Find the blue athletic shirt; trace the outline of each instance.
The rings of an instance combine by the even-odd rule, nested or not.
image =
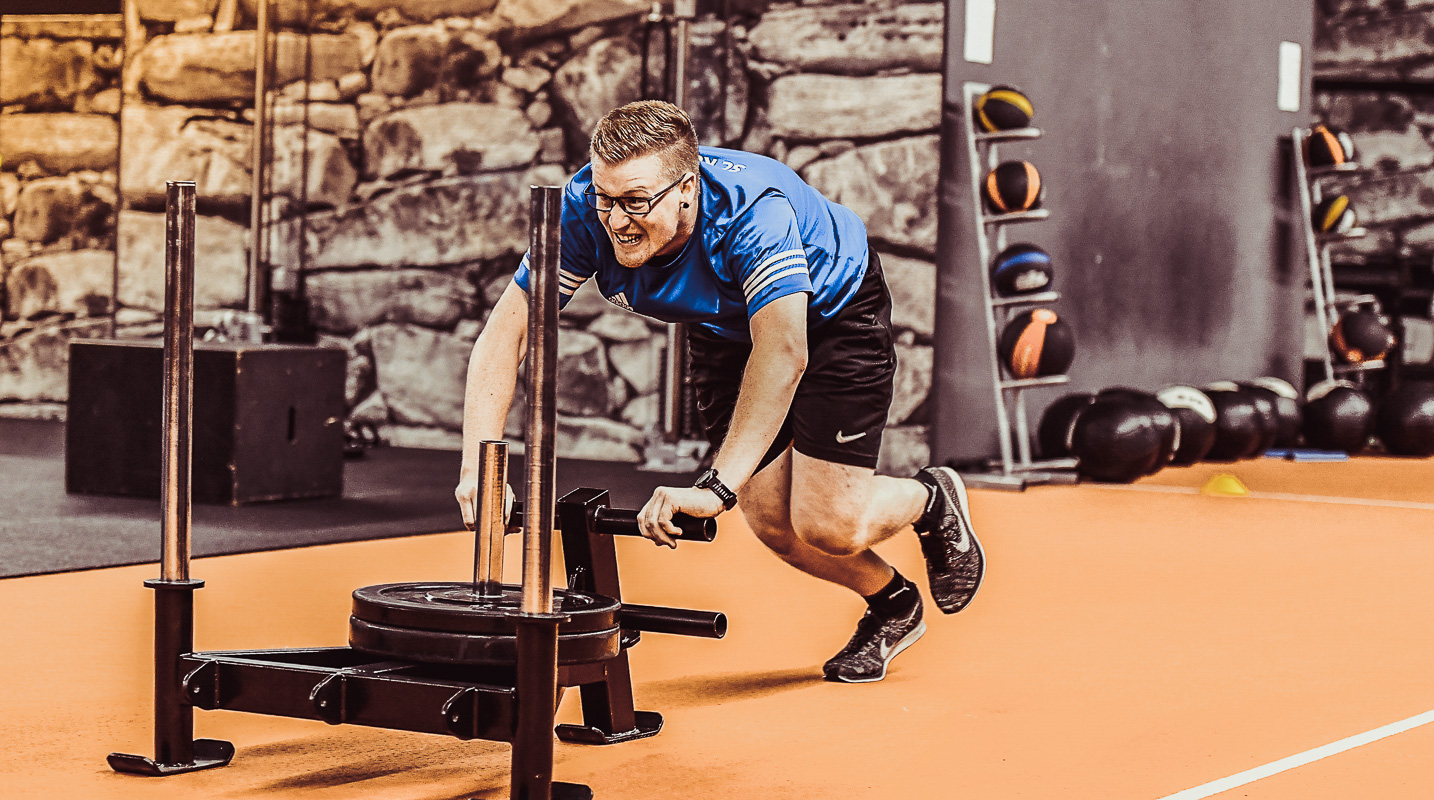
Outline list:
[[[721,148],[701,147],[699,212],[692,235],[677,256],[661,266],[650,262],[637,268],[623,267],[616,259],[607,232],[584,196],[591,183],[591,163],[582,169],[566,184],[561,217],[562,234],[559,285],[560,307],[564,307],[578,288],[595,274],[600,293],[616,305],[662,321],[695,324],[724,339],[750,342],[749,318],[772,300],[799,292],[809,293],[808,326],[815,327],[834,316],[855,294],[866,272],[867,242],[865,225],[852,211],[825,198],[787,166],[765,156]],[[526,253],[513,279],[526,292],[529,286],[529,267]]]

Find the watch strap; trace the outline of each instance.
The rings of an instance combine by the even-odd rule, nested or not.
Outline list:
[[[702,474],[694,484],[694,488],[701,488],[711,490],[721,501],[725,509],[730,510],[736,506],[738,501],[736,494],[721,481],[716,470],[711,468]]]

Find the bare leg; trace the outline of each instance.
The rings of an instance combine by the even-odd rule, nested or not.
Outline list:
[[[863,552],[898,533],[910,529],[920,516],[930,495],[929,490],[919,481],[875,475],[873,470],[820,460],[792,450],[790,502],[794,530],[802,541],[831,556],[852,556]]]
[[[812,460],[789,449],[746,483],[739,497],[740,507],[748,523],[760,540],[786,563],[812,576],[846,587],[863,596],[877,593],[891,580],[894,570],[883,558],[866,548],[836,555],[813,546],[799,537],[793,523],[792,493],[794,459]],[[921,493],[913,521],[925,503],[926,490],[912,480]],[[875,478],[868,469],[867,479]]]

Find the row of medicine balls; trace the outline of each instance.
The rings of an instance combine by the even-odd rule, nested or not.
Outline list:
[[[1327,381],[1312,388],[1302,405],[1293,386],[1278,378],[1260,378],[1245,383],[1219,382],[1200,389],[1190,386],[1172,386],[1153,394],[1122,388],[1063,396],[1048,407],[1037,430],[1038,447],[1044,458],[1076,457],[1082,474],[1097,481],[1130,482],[1170,465],[1185,466],[1201,461],[1227,462],[1258,457],[1273,447],[1292,448],[1303,444],[1314,449],[1358,453],[1366,447],[1371,433],[1376,432],[1388,454],[1426,457],[1434,454],[1434,383],[1407,383],[1385,397],[1376,409],[1369,397],[1345,381]]]
[[[1044,187],[1039,173],[1035,166],[1025,161],[1016,160],[1003,162],[988,172],[982,184],[982,195],[988,210],[994,214],[1005,214],[1032,210],[1040,207],[1044,194]],[[983,133],[996,133],[1029,127],[1034,113],[1033,105],[1025,93],[1012,86],[998,84],[976,98],[972,109],[974,125]]]
[[[1305,146],[1306,157],[1311,167],[1322,168],[1337,167],[1354,162],[1355,154],[1352,139],[1345,133],[1322,124],[1314,127],[1306,139]],[[1357,226],[1357,215],[1347,195],[1333,195],[1323,200],[1312,210],[1312,222],[1316,231],[1326,234],[1344,233]]]
[[[1066,373],[1073,361],[1075,342],[1071,327],[1049,308],[1035,308],[1016,314],[1003,328],[997,347],[1002,366],[1012,378],[1027,379]],[[1027,161],[1015,160],[1001,163],[987,173],[981,185],[983,200],[988,211],[994,214],[1006,214],[1032,210],[1040,207],[1044,197],[1044,185],[1037,167]],[[1050,287],[1052,276],[1050,256],[1039,247],[1029,244],[1017,244],[1006,248],[994,259],[991,269],[991,282],[998,296],[1008,297],[1043,291]],[[1034,112],[1033,104],[1021,90],[1013,86],[997,85],[977,97],[972,108],[973,122],[979,131],[990,134],[1030,127]]]
[[[1075,345],[1074,334],[1070,326],[1053,310],[1046,308],[1034,308],[1014,315],[1004,327],[997,344],[998,355],[1006,371],[1017,380],[1065,373],[1073,362]],[[1003,297],[1021,296],[1050,288],[1053,274],[1050,255],[1036,245],[1021,242],[1005,248],[994,259],[991,268],[991,283],[997,294]]]

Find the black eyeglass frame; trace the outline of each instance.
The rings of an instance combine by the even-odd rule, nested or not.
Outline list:
[[[621,205],[624,213],[630,216],[640,217],[650,214],[662,197],[693,174],[687,171],[676,180],[650,197],[616,197],[596,192],[590,188],[583,193],[590,206],[601,213],[610,213],[615,206]],[[646,209],[641,211],[628,208],[630,203],[645,203]],[[599,203],[603,200],[607,200],[610,204],[604,209]]]

